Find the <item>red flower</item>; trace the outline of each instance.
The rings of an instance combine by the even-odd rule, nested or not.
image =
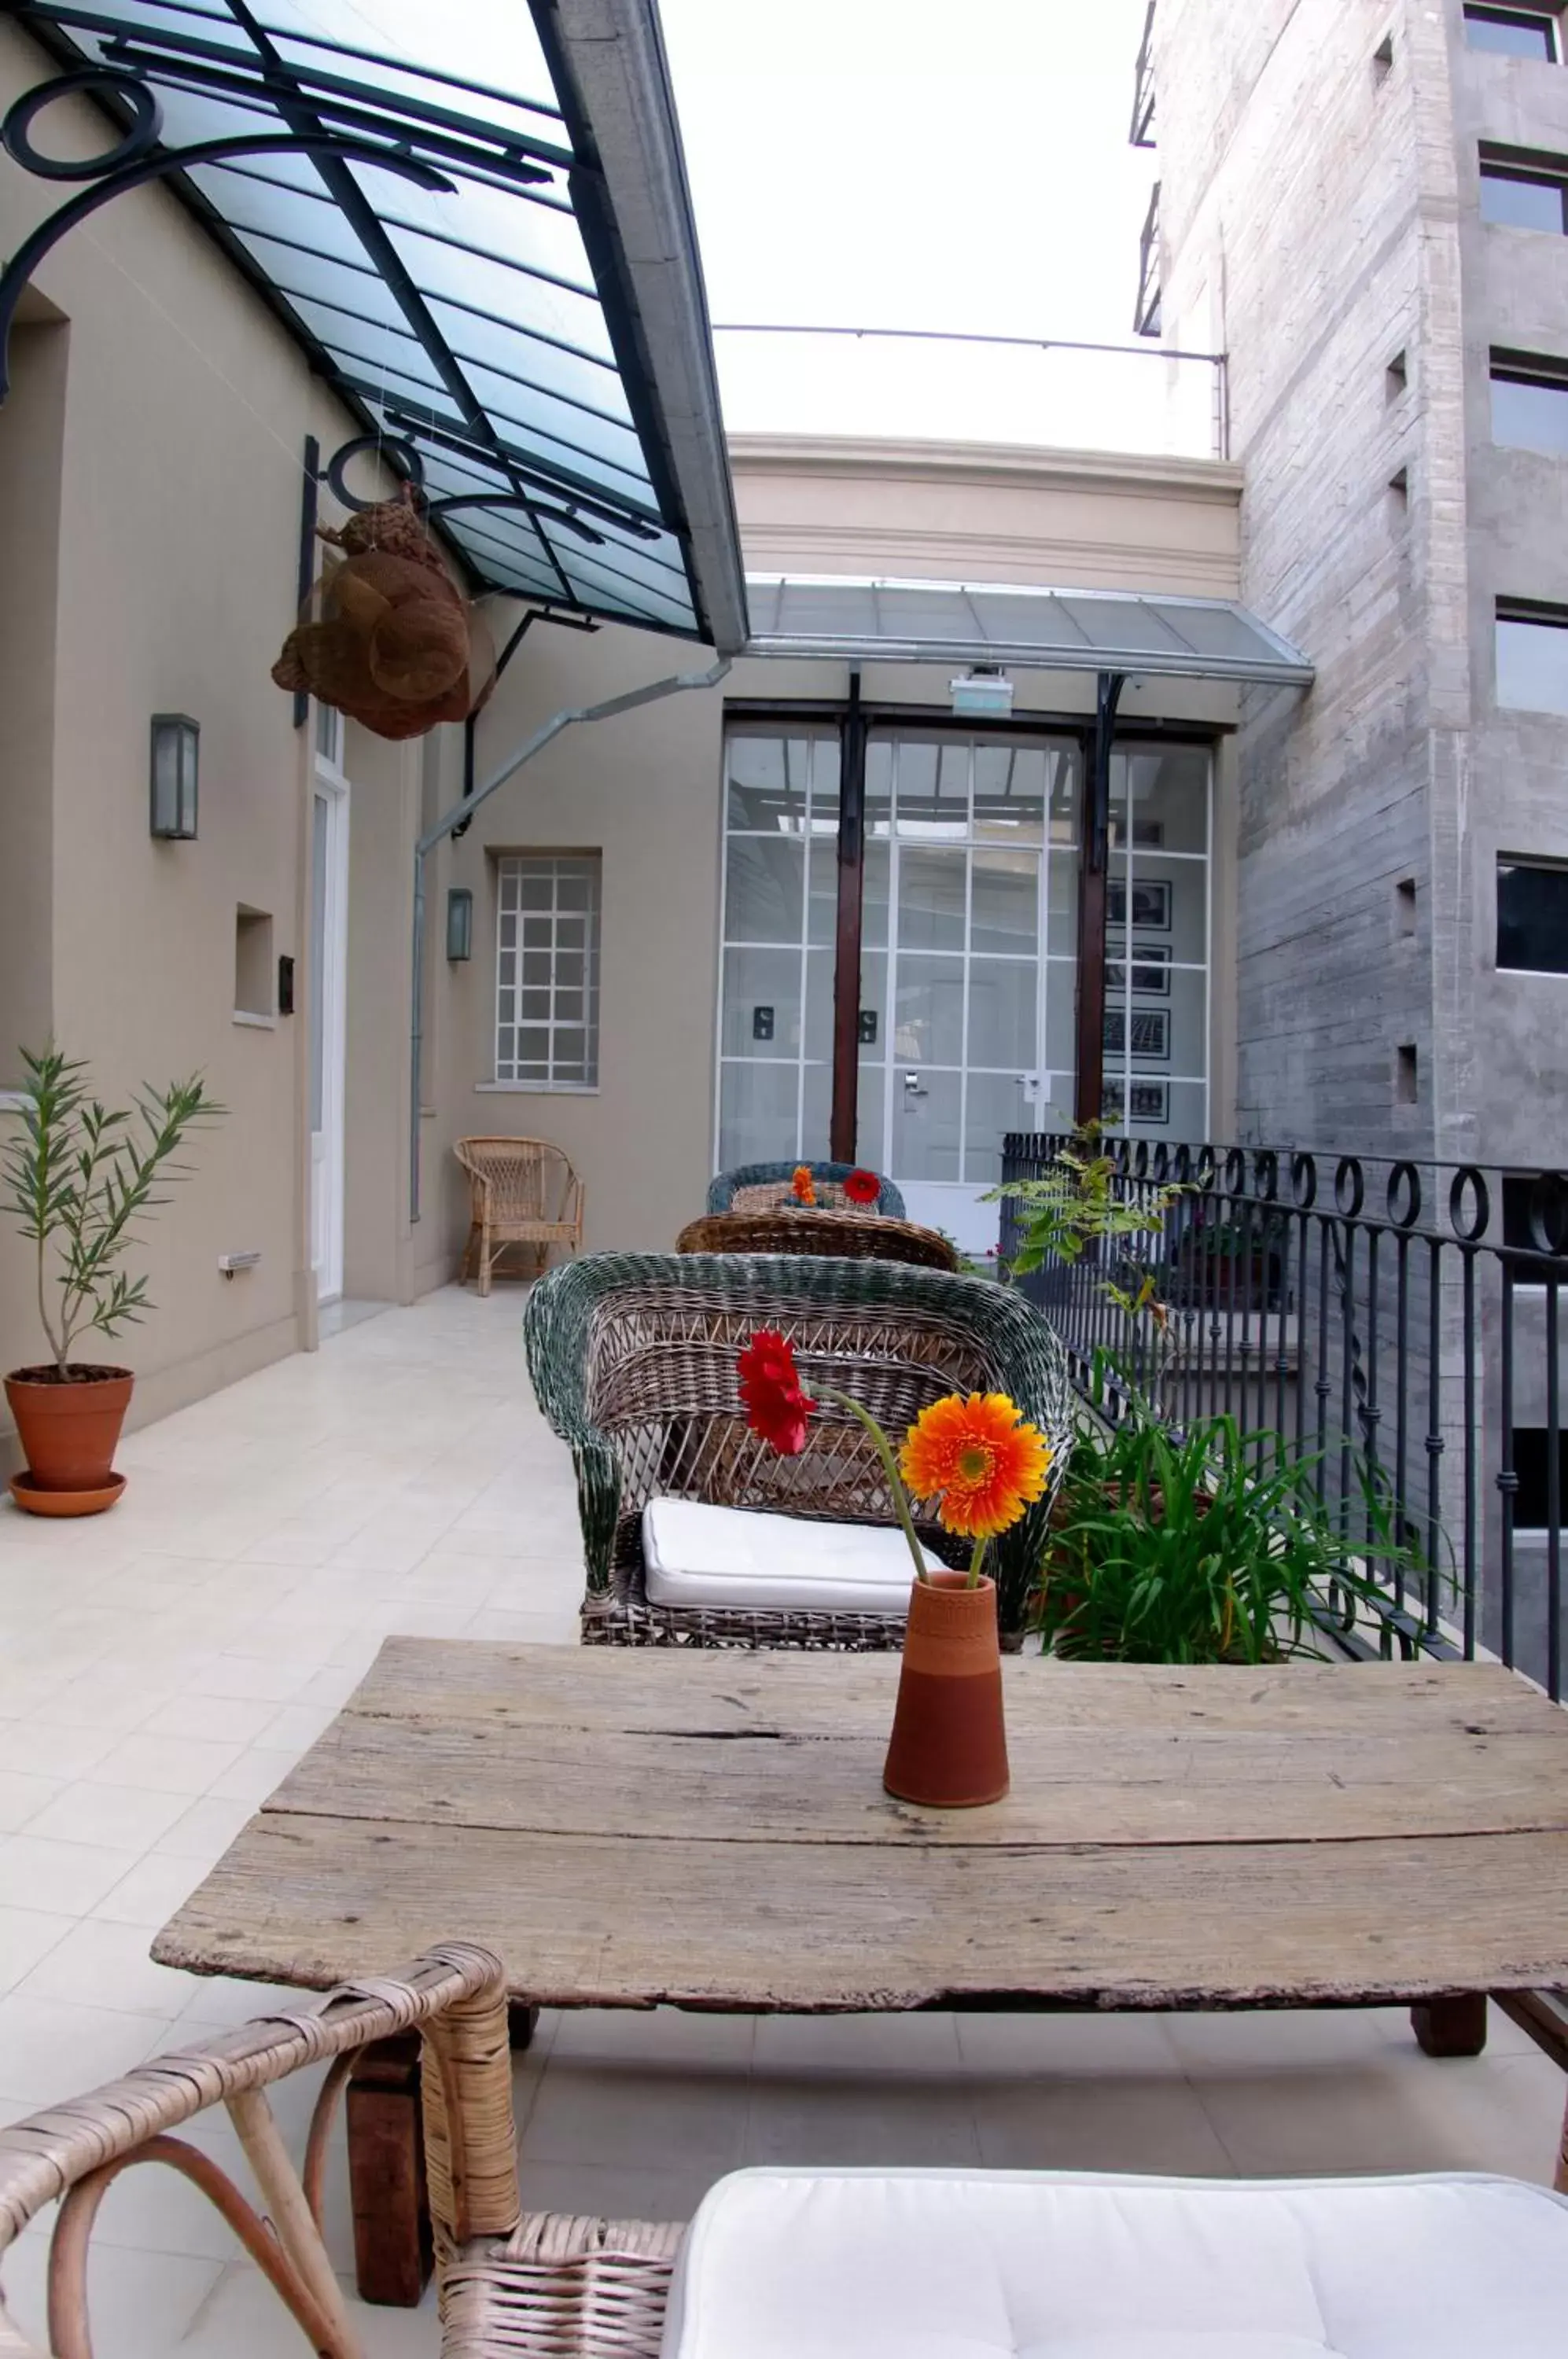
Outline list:
[[[859,1205],[870,1205],[877,1201],[881,1191],[881,1183],[877,1174],[863,1168],[858,1168],[849,1173],[844,1182],[844,1194],[850,1202]]]
[[[748,1426],[780,1455],[799,1455],[805,1447],[808,1418],[818,1405],[805,1396],[799,1381],[791,1344],[781,1332],[765,1330],[755,1332],[748,1346],[740,1353],[737,1365],[741,1396]]]

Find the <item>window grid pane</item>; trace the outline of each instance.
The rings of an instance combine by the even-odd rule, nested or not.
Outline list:
[[[593,855],[506,855],[498,862],[495,1079],[546,1090],[597,1087],[601,859]]]

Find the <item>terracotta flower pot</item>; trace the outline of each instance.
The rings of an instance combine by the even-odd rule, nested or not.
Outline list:
[[[112,1463],[132,1391],[133,1376],[127,1369],[102,1366],[73,1366],[70,1379],[62,1383],[52,1366],[19,1368],[4,1380],[7,1404],[15,1419],[34,1488],[49,1493],[102,1493],[112,1482]]]
[[[971,1589],[964,1572],[945,1571],[913,1584],[892,1734],[884,1771],[885,1789],[901,1799],[938,1808],[968,1808],[994,1802],[1007,1793],[1009,1782],[1004,1722],[996,1588],[987,1577]]]

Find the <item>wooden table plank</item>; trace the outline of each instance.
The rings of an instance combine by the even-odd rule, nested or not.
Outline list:
[[[1282,1846],[1096,1847],[1059,1853],[660,1843],[399,1826],[267,1813],[254,1821],[158,1939],[153,1955],[169,1965],[324,1988],[452,1937],[482,1941],[505,1960],[514,1997],[561,2006],[680,2006],[773,2012],[852,2011],[985,2003],[1128,2008],[1387,2003],[1454,1990],[1531,1988],[1568,1979],[1568,1835],[1467,1837]]]
[[[836,1734],[866,1709],[888,1723],[898,1674],[898,1656],[605,1648],[593,1651],[509,1643],[394,1637],[387,1641],[344,1715],[387,1715],[451,1726],[472,1722],[541,1728],[777,1729],[803,1736]],[[1568,1745],[1568,1716],[1500,1665],[1443,1663],[1298,1663],[1265,1669],[1067,1664],[1035,1658],[1007,1661],[1004,1674],[1043,1699],[1040,1711],[1056,1727],[1119,1732],[1148,1724],[1250,1729],[1258,1725],[1314,1736],[1376,1729],[1543,1734]]]
[[[679,1839],[700,1830],[703,1841],[958,1847],[1062,1843],[1308,1843],[1388,1836],[1568,1830],[1568,1747],[1532,1735],[1355,1731],[1318,1739],[1309,1750],[1289,1732],[1134,1727],[1116,1734],[1114,1760],[1086,1751],[1083,1733],[1015,1707],[1008,1718],[1013,1791],[982,1811],[944,1812],[898,1802],[882,1790],[889,1708],[847,1712],[840,1731],[804,1738],[782,1731],[662,1734],[605,1727],[592,1732],[593,1777],[583,1778],[584,1731],[349,1716],[329,1732],[266,1805],[273,1812],[574,1835],[635,1826],[639,1841]],[[1027,1668],[1008,1684],[1016,1705],[1027,1698]]]

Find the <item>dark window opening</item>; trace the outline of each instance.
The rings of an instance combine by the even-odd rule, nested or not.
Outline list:
[[[1568,1271],[1560,1256],[1568,1253],[1568,1180],[1554,1173],[1514,1173],[1502,1176],[1502,1245],[1531,1255],[1532,1258],[1511,1263],[1515,1284],[1541,1284],[1553,1274],[1562,1279]]]
[[[1387,364],[1385,387],[1386,398],[1391,401],[1402,396],[1408,389],[1408,362],[1406,351],[1401,348]]]
[[[1483,220],[1498,225],[1516,226],[1562,234],[1568,231],[1568,158],[1484,144],[1480,153],[1480,212]]]
[[[1499,970],[1568,974],[1568,863],[1529,862],[1504,855],[1498,860],[1497,963]]]
[[[1402,1105],[1415,1105],[1419,1101],[1418,1049],[1414,1044],[1402,1044],[1397,1049],[1396,1088],[1396,1103]]]
[[[1489,364],[1493,441],[1498,445],[1568,454],[1568,361],[1557,357],[1493,349]]]
[[[1375,50],[1373,57],[1376,80],[1380,83],[1387,78],[1393,65],[1394,54],[1394,43],[1392,34],[1385,36]]]
[[[1515,1427],[1512,1435],[1513,1461],[1518,1482],[1513,1517],[1514,1529],[1549,1530],[1552,1523],[1549,1479],[1553,1457],[1550,1427]],[[1557,1521],[1561,1523],[1563,1502],[1568,1498],[1568,1437],[1560,1430],[1556,1435]]]
[[[1499,707],[1568,715],[1568,608],[1529,600],[1497,601],[1496,628],[1496,699]]]
[[[1556,9],[1483,5],[1477,0],[1464,8],[1466,45],[1473,49],[1553,61],[1557,56]]]
[[[1402,937],[1413,936],[1416,930],[1417,918],[1417,892],[1416,880],[1412,877],[1399,879],[1396,885],[1396,901],[1399,932]]]

